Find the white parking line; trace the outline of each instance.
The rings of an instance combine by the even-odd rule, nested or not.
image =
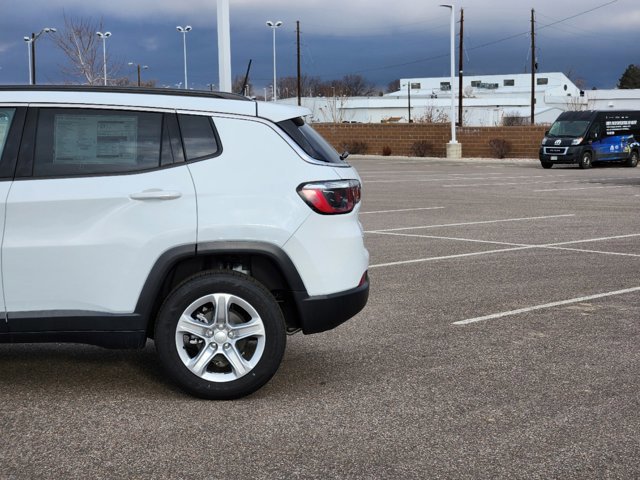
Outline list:
[[[586,187],[573,188],[551,189],[546,189],[532,190],[535,192],[556,192],[567,191],[582,190],[601,189],[605,189],[633,187],[638,187],[635,185],[617,185],[613,186],[608,186]]]
[[[513,246],[514,248],[499,249],[435,257],[429,257],[416,259],[406,260],[370,265],[370,268],[377,268],[402,265],[461,258],[467,257],[506,252],[539,248],[543,249],[566,250],[570,251],[632,257],[640,257],[640,255],[615,252],[610,252],[581,249],[577,249],[562,247],[564,245],[587,243],[610,240],[625,238],[640,237],[640,234],[631,234],[570,241],[539,245],[531,244],[516,244],[468,239],[449,237],[426,236],[406,234],[396,234],[380,231],[373,231],[365,233],[376,234],[404,236],[450,240],[480,243],[486,243],[502,245]]]
[[[457,223],[420,226],[385,229],[381,229],[364,232],[366,233],[372,233],[387,232],[402,231],[423,229],[451,227],[475,225],[500,223],[536,220],[559,218],[575,217],[575,214],[562,214],[560,215],[541,216],[533,217],[526,217],[506,219],[482,221]]]
[[[640,254],[636,254],[616,252],[598,251],[600,250],[583,249],[563,247],[544,247],[546,248],[556,250],[571,251],[578,252],[593,253],[606,255],[617,256],[640,257]]]
[[[576,178],[572,178],[568,180],[539,181],[527,182],[510,182],[490,183],[468,184],[462,184],[440,185],[444,188],[461,188],[487,186],[502,186],[525,185],[531,185],[535,184],[537,185],[552,184],[575,183],[585,184],[584,179]],[[621,177],[619,178],[611,177],[596,179],[588,179],[592,182],[599,182],[621,180],[628,180],[628,177]],[[560,191],[566,189],[552,189],[548,190],[534,190],[534,192],[555,191]],[[574,188],[578,190],[582,188]],[[502,181],[502,178],[498,179]],[[592,186],[587,188],[593,188]]]
[[[628,234],[612,236],[594,238],[590,239],[576,240],[561,242],[554,243],[550,244],[540,245],[540,247],[556,247],[565,245],[569,245],[583,243],[587,243],[603,241],[620,239],[637,237],[640,236],[640,233],[636,233],[634,234]]]
[[[560,306],[584,302],[596,299],[632,293],[640,291],[640,287],[636,287],[627,289],[581,297],[534,306],[515,310],[507,311],[489,315],[458,321],[451,323],[454,325],[466,325],[505,317],[529,312],[544,309]]]
[[[393,236],[409,237],[418,238],[435,239],[457,241],[476,243],[511,246],[520,247],[529,247],[534,245],[503,242],[481,240],[452,237],[439,236],[429,235],[411,234],[392,232],[376,231],[367,232],[365,233],[373,234]]]
[[[414,174],[421,174],[421,176],[433,176],[437,175],[444,176],[462,177],[487,176],[496,176],[507,175],[504,172],[500,173],[485,172],[471,173],[450,173],[433,170],[409,171],[369,171],[358,169],[358,173],[362,176],[375,175],[389,175],[410,176]]]
[[[519,247],[503,249],[499,249],[479,252],[475,252],[443,256],[401,261],[370,265],[370,269],[393,266],[433,261],[444,260],[476,256],[513,251],[536,248],[532,246],[525,246],[523,247]]]
[[[421,179],[413,177],[414,178],[404,179],[382,180],[365,180],[363,181],[369,184],[374,183],[387,183],[410,182],[426,182],[451,181],[454,179],[448,178],[437,178]],[[525,180],[531,178],[549,178],[545,175],[541,175],[539,176],[523,176],[505,177],[501,177],[500,180],[505,179],[521,179]],[[484,177],[478,177],[474,178],[469,178],[469,180],[496,180],[496,178]],[[454,180],[461,180],[463,179],[457,178]],[[525,184],[529,184],[532,182],[528,182]]]
[[[419,208],[398,209],[396,210],[383,210],[375,211],[359,212],[359,215],[372,214],[388,213],[405,212],[413,211],[430,210],[434,210],[443,209],[446,207],[421,207]]]

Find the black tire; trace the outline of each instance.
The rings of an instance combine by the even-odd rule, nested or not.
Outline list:
[[[155,343],[161,364],[172,379],[185,391],[200,398],[226,400],[247,396],[256,391],[271,379],[278,369],[284,354],[286,343],[285,323],[281,310],[272,294],[261,284],[247,275],[230,271],[213,271],[199,274],[185,281],[171,292],[160,309],[155,326]]]
[[[582,153],[579,163],[579,167],[582,169],[588,169],[592,167],[592,154],[590,151],[586,151]]]
[[[553,164],[552,162],[541,161],[541,164],[542,168],[547,169],[548,169],[552,168]]]
[[[633,150],[630,155],[625,164],[627,167],[631,167],[632,168],[637,167],[639,158],[639,154],[637,150]]]

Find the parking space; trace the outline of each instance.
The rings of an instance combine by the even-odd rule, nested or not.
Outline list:
[[[142,351],[110,351],[87,346],[7,345],[0,347],[0,431],[4,444],[0,454],[0,478],[62,477],[121,478],[548,478],[635,478],[640,476],[640,395],[640,224],[639,220],[640,168],[611,167],[582,170],[567,167],[544,170],[535,161],[450,161],[439,159],[354,158],[365,187],[361,218],[371,256],[371,297],[364,312],[333,331],[315,335],[290,337],[284,362],[276,377],[257,394],[236,402],[204,402],[187,397],[163,379],[151,344]]]

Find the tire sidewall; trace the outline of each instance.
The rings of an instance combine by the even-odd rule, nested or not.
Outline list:
[[[245,275],[234,272],[212,272],[195,276],[179,285],[166,299],[158,315],[155,328],[155,343],[161,363],[169,375],[184,390],[196,396],[211,399],[233,399],[248,395],[263,386],[276,372],[283,357],[286,344],[286,333],[283,316],[279,306],[269,291],[254,279]],[[259,314],[263,322],[265,330],[265,346],[261,359],[251,371],[239,379],[227,382],[214,382],[205,380],[191,372],[183,363],[178,353],[175,338],[178,319],[190,304],[199,298],[212,293],[224,293],[237,296],[248,302]]]
[[[591,152],[587,151],[582,153],[580,160],[579,165],[580,168],[585,169],[591,168],[593,164],[593,157]]]

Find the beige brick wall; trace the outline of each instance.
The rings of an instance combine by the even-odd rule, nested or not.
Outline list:
[[[392,155],[410,156],[412,144],[418,141],[427,141],[431,146],[430,156],[446,156],[446,145],[450,139],[450,124],[415,124],[314,124],[313,127],[320,133],[341,153],[353,142],[364,142],[368,147],[366,153],[380,155],[385,147],[389,147]],[[510,127],[465,127],[457,129],[457,139],[462,145],[463,157],[496,157],[488,142],[493,139],[504,139],[510,144],[510,150],[506,157],[517,158],[537,158],[540,142],[549,126],[512,126]]]

